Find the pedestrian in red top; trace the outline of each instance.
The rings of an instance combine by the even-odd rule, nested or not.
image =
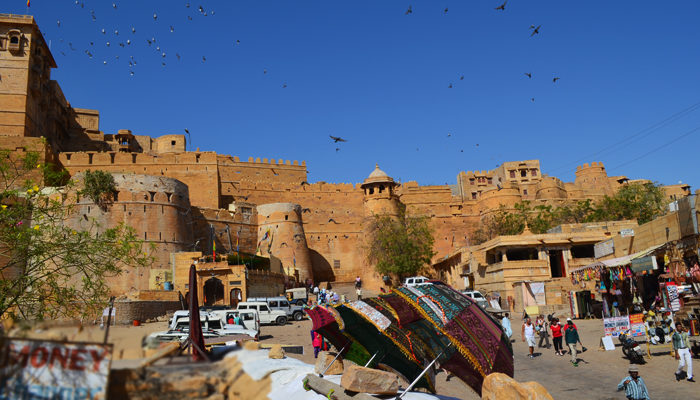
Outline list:
[[[321,349],[323,342],[322,336],[317,332],[315,330],[311,330],[312,343],[314,350],[314,357],[317,358],[318,354]]]
[[[562,327],[559,322],[559,318],[554,318],[550,324],[550,328],[552,332],[552,336],[555,349],[555,354],[562,356],[564,355],[562,352],[563,348],[562,347],[562,339],[563,335],[562,331]]]

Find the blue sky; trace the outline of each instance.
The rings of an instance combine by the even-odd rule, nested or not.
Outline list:
[[[154,136],[191,132],[192,147],[242,157],[306,160],[310,181],[361,182],[377,164],[395,178],[425,184],[453,184],[459,171],[491,169],[505,160],[541,159],[543,172],[572,181],[576,164],[602,160],[610,174],[652,179],[668,185],[682,181],[700,189],[700,168],[695,168],[700,132],[700,86],[700,2],[508,0],[505,11],[494,10],[502,1],[206,1],[168,0],[159,1],[79,0],[83,7],[71,0],[32,0],[29,13],[34,15],[51,46],[59,67],[52,73],[73,106],[100,109],[102,130],[109,134],[121,129]],[[6,0],[2,12],[27,14],[25,1]],[[339,136],[349,140],[337,147],[328,136]],[[530,25],[541,26],[539,34],[531,37]],[[137,64],[128,66],[131,55]],[[414,12],[405,16],[409,4]],[[197,10],[202,4],[207,16]]]

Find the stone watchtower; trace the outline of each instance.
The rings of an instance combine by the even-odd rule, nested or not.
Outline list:
[[[364,209],[365,217],[370,217],[374,215],[383,215],[398,216],[400,203],[395,191],[398,184],[376,165],[374,171],[370,174],[368,178],[364,180],[361,186],[364,193]]]

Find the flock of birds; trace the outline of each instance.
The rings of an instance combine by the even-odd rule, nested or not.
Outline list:
[[[119,29],[109,30],[103,27],[98,30],[104,38],[103,46],[109,48],[116,46],[124,49],[136,46],[138,41],[143,46],[147,46],[153,50],[159,59],[163,68],[167,66],[168,54],[154,35],[141,41],[137,40],[137,28],[130,24],[127,29],[123,31],[121,37]],[[215,15],[215,10],[207,10],[201,5],[194,7],[187,1],[183,6],[187,9],[197,10],[193,15],[187,15],[187,21],[193,21],[194,17],[211,17]],[[94,59],[99,47],[95,40],[90,40],[88,46],[83,51],[88,58]],[[130,76],[134,77],[137,61],[133,54],[129,54],[127,61]],[[341,151],[341,144],[348,141],[341,137],[329,135],[332,143],[336,145],[335,152]],[[534,25],[529,26],[530,38],[540,34],[541,25]],[[499,12],[505,12],[508,0],[506,0],[501,4],[493,9]],[[93,22],[97,23],[98,19],[94,10],[89,10],[90,17]],[[85,2],[81,0],[75,0],[75,5],[81,8],[85,8]],[[407,16],[414,13],[413,6],[409,5],[405,12]],[[154,11],[152,18],[154,23],[159,21],[158,13]],[[174,24],[168,24],[168,30],[171,34],[175,32]],[[68,42],[68,50],[77,51],[72,42]],[[242,43],[239,38],[233,41],[233,46],[238,46]],[[524,75],[529,79],[533,78],[533,72],[525,72]],[[179,52],[175,52],[175,59],[179,62],[182,58]],[[201,55],[201,63],[207,63],[206,55]],[[188,142],[191,143],[189,129],[185,128],[185,132],[188,136]],[[117,3],[113,2],[111,7],[115,10],[119,9]],[[445,16],[450,11],[446,6],[442,11]],[[556,83],[560,78],[556,76],[552,78],[552,83]],[[448,85],[449,90],[456,86],[451,81]],[[62,27],[62,20],[57,20],[58,29]],[[461,73],[458,78],[462,82],[466,77]],[[117,54],[113,56],[116,61],[120,61],[120,55]],[[102,64],[107,65],[109,60],[103,57]],[[263,67],[262,74],[267,76],[268,70]],[[283,82],[280,87],[287,88],[287,83]],[[446,137],[451,138],[453,133],[448,133]],[[66,56],[65,52],[61,50],[61,55]],[[534,102],[535,98],[531,96],[530,100]],[[464,149],[459,149],[462,154]],[[63,43],[63,39],[58,40]]]

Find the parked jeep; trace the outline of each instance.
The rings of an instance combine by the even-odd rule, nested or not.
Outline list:
[[[303,307],[296,305],[290,304],[286,297],[279,296],[277,297],[256,297],[248,298],[247,301],[250,302],[258,301],[262,302],[266,302],[271,310],[280,310],[285,312],[289,320],[301,321],[304,316],[304,312]]]
[[[260,319],[260,324],[270,324],[285,325],[288,320],[286,312],[281,310],[272,310],[266,302],[258,301],[247,301],[245,302],[239,302],[237,306],[237,310],[243,310],[252,309],[257,311]]]

